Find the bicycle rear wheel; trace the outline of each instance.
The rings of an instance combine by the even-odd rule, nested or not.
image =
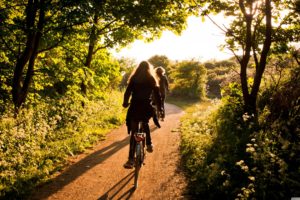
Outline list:
[[[134,187],[137,188],[138,186],[138,182],[139,172],[142,165],[143,154],[142,149],[142,145],[139,143],[137,143],[136,148],[135,166],[135,172],[134,183]]]

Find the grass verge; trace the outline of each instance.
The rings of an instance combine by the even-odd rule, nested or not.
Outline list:
[[[80,101],[75,101],[72,99],[63,99],[53,102],[41,102],[35,107],[22,109],[16,119],[9,113],[1,116],[0,125],[0,198],[9,199],[21,199],[29,193],[36,186],[49,180],[57,172],[64,168],[68,163],[68,157],[81,153],[86,149],[93,146],[97,142],[104,139],[106,134],[112,129],[122,124],[125,120],[125,110],[121,108],[122,100],[122,93],[113,91],[105,99],[101,100],[85,102],[84,108]]]

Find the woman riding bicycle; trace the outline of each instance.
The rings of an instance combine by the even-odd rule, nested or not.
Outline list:
[[[137,126],[139,122],[143,123],[142,127],[146,135],[146,139],[147,151],[152,152],[153,148],[150,135],[149,120],[154,114],[155,111],[151,105],[151,95],[154,94],[159,101],[157,103],[157,107],[160,112],[162,112],[159,89],[157,81],[153,72],[153,67],[146,61],[142,61],[138,66],[132,73],[128,81],[128,85],[124,94],[123,107],[129,107],[126,118],[126,124],[130,133],[131,132],[130,144],[129,153],[129,159],[124,165],[125,168],[132,168],[134,163],[134,148],[132,148],[134,139],[133,132],[137,132]],[[131,95],[130,106],[129,105],[129,99]]]

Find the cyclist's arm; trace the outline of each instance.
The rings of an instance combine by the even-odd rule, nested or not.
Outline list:
[[[166,76],[164,76],[165,83],[167,91],[169,91],[169,82]]]
[[[132,82],[130,82],[126,89],[126,90],[124,94],[123,105],[122,103],[123,107],[128,107],[129,103],[129,99],[132,92],[132,88],[133,86]]]

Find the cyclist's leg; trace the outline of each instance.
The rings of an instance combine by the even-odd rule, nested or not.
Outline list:
[[[165,101],[165,95],[163,95],[161,96],[162,102],[162,104],[163,112],[161,117],[164,119],[165,117],[165,105],[164,107]]]
[[[124,165],[125,168],[132,168],[134,163],[135,144],[134,133],[136,133],[138,129],[138,122],[131,120],[130,123],[131,130],[130,139],[129,153],[128,160]]]
[[[147,150],[148,152],[152,152],[153,151],[153,147],[151,138],[149,124],[145,122],[143,122],[143,128],[146,134],[146,140]]]
[[[146,145],[151,145],[152,144],[150,132],[149,124],[145,122],[143,122],[143,129],[146,134]]]
[[[135,143],[134,134],[138,132],[138,122],[133,120],[131,120],[131,131],[130,146],[131,147],[129,153],[129,159],[132,160],[134,159]]]

